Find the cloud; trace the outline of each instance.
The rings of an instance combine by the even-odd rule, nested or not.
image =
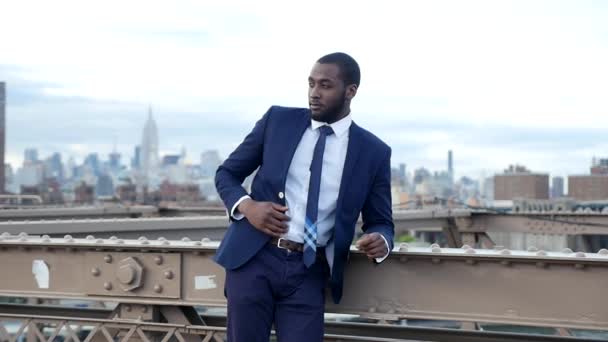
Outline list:
[[[14,160],[25,147],[36,146],[48,153],[57,150],[80,156],[85,149],[69,150],[66,146],[85,146],[104,154],[111,150],[114,139],[122,153],[129,155],[139,140],[148,104],[152,102],[161,137],[161,149],[178,151],[183,144],[196,162],[199,151],[216,147],[226,156],[271,104],[306,106],[306,76],[314,60],[329,51],[346,51],[356,57],[362,68],[362,84],[353,105],[354,119],[387,141],[394,148],[394,161],[444,169],[447,149],[454,149],[459,172],[471,173],[481,169],[500,170],[513,161],[553,173],[585,172],[591,157],[606,150],[601,130],[608,126],[608,29],[606,4],[595,2],[520,1],[498,2],[476,1],[399,2],[315,1],[298,3],[234,1],[219,2],[177,1],[82,2],[66,0],[43,3],[25,0],[4,5],[0,18],[0,40],[4,43],[0,59],[0,78],[9,82],[9,154]]]

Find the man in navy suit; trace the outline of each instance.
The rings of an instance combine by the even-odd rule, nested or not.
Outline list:
[[[308,79],[309,108],[271,107],[237,148],[216,171],[216,187],[229,212],[231,223],[214,259],[226,269],[225,291],[228,303],[228,341],[233,342],[268,342],[273,323],[279,342],[323,341],[325,290],[329,283],[334,302],[338,303],[342,295],[344,270],[360,213],[363,221],[363,236],[355,243],[373,262],[380,263],[387,257],[393,246],[394,227],[392,218],[390,182],[390,165],[391,149],[381,140],[352,121],[350,104],[357,92],[361,80],[358,63],[346,53],[333,53],[320,58],[314,65]],[[249,193],[242,187],[242,181],[258,168]]]

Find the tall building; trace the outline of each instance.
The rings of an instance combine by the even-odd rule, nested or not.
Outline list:
[[[60,153],[54,153],[49,157],[45,161],[45,178],[55,178],[58,182],[62,182],[64,179],[64,169]]]
[[[159,157],[158,134],[157,126],[152,114],[152,110],[150,106],[149,111],[149,115],[144,127],[141,148],[141,171],[144,178],[144,183],[147,184],[156,172],[159,166]]]
[[[594,157],[591,164],[589,175],[570,175],[568,178],[568,196],[580,201],[604,200],[608,200],[608,158],[602,158],[598,159]]]
[[[538,199],[549,199],[549,174],[534,173],[522,166],[515,166],[511,165],[504,173],[494,176],[494,200],[512,200],[517,198]]]
[[[120,164],[121,154],[117,152],[114,150],[113,152],[109,154],[109,164],[110,168],[112,171],[116,171],[120,169],[121,165]]]
[[[203,177],[214,177],[216,172],[222,161],[217,150],[206,150],[201,155],[201,165],[200,163],[201,175]]]
[[[552,179],[551,194],[551,198],[557,198],[564,197],[564,178],[562,177],[553,177]]]
[[[5,83],[0,81],[0,194],[5,193],[5,146],[6,127],[5,120],[6,122],[5,114],[6,100]]]
[[[450,180],[451,183],[453,183],[454,179],[453,159],[453,154],[452,150],[449,150],[448,153],[448,173]]]
[[[590,173],[593,175],[604,175],[608,174],[608,158],[600,158],[599,160],[595,158],[593,158],[591,167],[590,168]]]
[[[407,167],[405,163],[400,163],[399,166],[399,175],[402,189],[404,189],[407,185]]]
[[[34,148],[29,148],[24,150],[24,164],[30,163],[34,163],[38,162],[38,150]]]
[[[134,149],[134,155],[131,161],[131,165],[132,169],[136,170],[140,169],[141,165],[141,147],[140,145],[136,145]]]
[[[568,177],[568,197],[583,201],[602,200],[608,200],[608,174],[593,174],[591,175],[572,175]]]

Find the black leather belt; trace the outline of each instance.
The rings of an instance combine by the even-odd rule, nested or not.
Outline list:
[[[278,238],[274,237],[269,240],[268,243],[274,246],[279,248],[288,250],[292,252],[303,252],[304,248],[304,244],[283,238]],[[317,246],[316,250],[317,258],[321,257],[321,258],[325,259],[325,247]]]
[[[304,247],[303,243],[300,243],[296,242],[283,238],[278,238],[274,237],[268,242],[271,244],[280,248],[289,250],[293,252],[302,252],[304,248]]]

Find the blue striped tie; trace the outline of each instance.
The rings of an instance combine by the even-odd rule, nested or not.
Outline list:
[[[324,150],[325,150],[326,137],[334,133],[330,126],[327,125],[319,127],[319,137],[315,146],[312,160],[310,168],[310,179],[306,211],[303,262],[308,267],[315,263],[316,255],[317,227],[318,207],[323,159]]]

